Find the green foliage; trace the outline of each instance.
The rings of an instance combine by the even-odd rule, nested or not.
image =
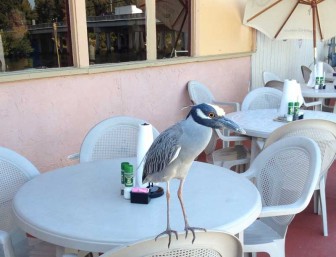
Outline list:
[[[34,17],[34,13],[28,0],[11,0],[7,1],[0,1],[0,28],[2,32],[2,38],[5,56],[15,56],[19,57],[24,56],[28,56],[33,50],[31,46],[30,41],[28,37],[27,20],[28,18],[29,22]]]
[[[30,41],[27,35],[25,35],[21,38],[17,38],[13,33],[5,32],[2,35],[3,44],[4,48],[4,52],[5,56],[9,56],[22,57],[30,56],[28,55],[33,52],[33,48],[31,46]]]
[[[22,0],[21,9],[22,11],[25,15],[27,21],[30,21],[27,23],[31,24],[31,22],[34,18],[36,20],[37,17],[36,14],[32,8],[29,1],[27,0]]]
[[[36,19],[38,23],[50,23],[56,20],[59,21],[65,21],[66,19],[66,5],[65,0],[35,0],[35,5]]]
[[[110,1],[108,0],[86,0],[86,6],[87,16],[99,16],[104,14],[108,12],[109,11]]]
[[[37,14],[37,22],[40,23],[49,23],[53,21],[53,20],[57,18],[56,11],[55,3],[54,0],[35,0],[35,10]]]

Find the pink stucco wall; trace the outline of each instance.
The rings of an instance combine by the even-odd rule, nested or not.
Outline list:
[[[190,101],[186,89],[186,85],[189,80],[199,80],[209,87],[218,100],[229,101],[241,101],[247,92],[250,79],[250,57],[234,59],[193,63],[96,74],[71,76],[6,83],[0,83],[0,116],[1,120],[0,133],[0,145],[11,149],[23,155],[35,164],[41,172],[66,165],[73,164],[66,157],[71,154],[79,151],[80,145],[88,130],[94,125],[104,119],[114,115],[129,115],[146,119],[161,131],[186,116],[187,110],[180,110],[184,106],[189,105]]]

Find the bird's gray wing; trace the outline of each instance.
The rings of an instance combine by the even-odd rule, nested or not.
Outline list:
[[[147,176],[156,172],[160,172],[171,162],[176,158],[181,148],[180,143],[180,139],[183,131],[179,123],[177,123],[160,134],[154,141],[146,154],[142,179],[144,180]]]

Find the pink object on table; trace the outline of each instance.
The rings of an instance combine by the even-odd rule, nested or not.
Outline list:
[[[149,193],[149,189],[147,188],[133,187],[132,190],[133,193]]]

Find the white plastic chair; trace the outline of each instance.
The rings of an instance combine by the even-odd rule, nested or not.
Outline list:
[[[281,91],[283,91],[284,83],[283,81],[271,80],[269,81],[265,84],[265,87],[269,87],[277,89]]]
[[[315,188],[315,212],[322,211],[322,216],[324,237],[328,235],[328,231],[326,199],[326,195],[325,191],[327,174],[330,167],[335,159],[336,155],[336,123],[329,121],[325,120],[311,119],[305,120],[300,120],[292,122],[281,127],[274,131],[267,139],[263,148],[267,148],[275,142],[283,138],[287,137],[298,136],[302,136],[307,137],[315,141],[318,145],[320,149],[321,153],[321,160],[322,166],[319,181]],[[321,204],[321,208],[319,208],[318,204]]]
[[[279,76],[272,72],[265,71],[262,73],[263,79],[264,86],[268,81],[274,80],[279,81],[283,81]]]
[[[309,203],[319,178],[321,166],[321,154],[318,146],[313,140],[303,137],[292,137],[283,139],[276,142],[265,149],[259,154],[246,172],[241,175],[251,179],[255,184],[260,193],[262,202],[262,209],[259,218],[244,231],[244,252],[249,253],[266,252],[272,257],[285,257],[285,240],[288,227],[296,214],[304,210]]]
[[[204,152],[205,152],[207,158],[207,162],[213,163],[213,164],[225,167],[230,169],[235,165],[238,171],[240,165],[248,165],[250,161],[250,153],[246,148],[241,142],[246,140],[250,140],[250,138],[245,136],[239,135],[230,135],[229,131],[227,130],[222,131],[217,129],[213,135],[211,140]],[[197,81],[193,80],[188,82],[188,86],[187,87],[190,98],[193,104],[210,103],[222,106],[233,106],[235,111],[239,111],[240,104],[236,102],[222,102],[216,101],[213,95],[209,89],[204,85]],[[223,148],[216,150],[217,142],[220,139],[223,143]],[[230,142],[235,142],[234,146],[230,146]]]
[[[168,247],[168,241],[167,237],[160,237],[156,240],[153,238],[137,242],[133,244],[113,249],[100,256],[101,257],[156,257],[160,256],[165,257],[228,257],[242,257],[242,251],[243,253],[241,242],[234,236],[223,232],[209,231],[205,232],[196,232],[196,238],[193,244],[191,234],[185,239],[185,233],[179,233],[178,240],[173,240],[169,248]]]
[[[97,160],[127,157],[136,157],[138,135],[139,125],[148,122],[134,117],[126,116],[114,116],[103,121],[94,126],[86,135],[82,143],[80,151],[80,162],[87,162]],[[159,134],[158,130],[153,127],[153,137],[156,138]]]
[[[324,98],[322,110],[328,112],[332,112],[336,113],[335,111],[336,109],[336,105],[334,104],[330,105],[330,101],[331,99],[326,98],[325,100]],[[335,71],[333,67],[329,64],[325,62],[323,62],[323,68],[324,72],[329,73],[334,73]],[[329,82],[333,83],[333,80],[328,81],[328,80],[325,82]]]
[[[309,67],[302,65],[301,67],[301,71],[303,78],[304,82],[307,83],[308,83],[309,79],[310,79],[310,75],[312,72],[312,71]]]
[[[329,64],[325,62],[323,62],[323,71],[327,73],[331,73],[335,72],[334,68]]]
[[[242,103],[241,109],[242,111],[260,109],[277,109],[280,107],[282,95],[282,91],[279,90],[274,88],[268,87],[260,87],[252,90],[246,95]]]
[[[25,158],[13,151],[6,148],[0,147],[0,175],[1,173],[0,187],[0,250],[3,249],[4,253],[0,252],[0,256],[10,257],[14,257],[26,256],[28,251],[28,241],[25,233],[16,226],[12,212],[12,200],[17,192],[23,184],[39,174],[39,172],[35,166]]]
[[[0,256],[5,257],[28,257],[30,248],[26,234],[16,226],[12,212],[12,201],[17,191],[27,182],[40,174],[36,167],[27,159],[19,154],[9,149],[0,146],[0,225]],[[37,245],[36,249],[44,251],[38,247]],[[62,256],[66,257],[67,255]]]
[[[278,84],[285,83],[277,81],[276,88],[271,86],[272,81],[268,82],[268,86],[256,88],[250,91],[246,96],[243,101],[241,106],[241,110],[267,109],[277,109],[280,107],[282,95],[282,90],[278,90],[282,87]],[[306,102],[303,97],[303,105],[306,109],[311,107],[317,110],[321,110],[322,106],[322,101]]]
[[[243,100],[241,107],[242,112],[243,111],[261,109],[277,109],[280,107],[282,95],[282,91],[279,90],[275,88],[269,87],[260,87],[252,90],[247,94]],[[256,139],[252,139],[256,141],[255,147],[256,145],[255,152],[258,153],[262,148],[264,143],[264,139],[262,138],[258,138]]]
[[[236,112],[240,110],[240,104],[237,102],[220,101],[216,101],[213,95],[209,89],[203,84],[200,82],[194,80],[190,80],[192,81],[189,81],[187,87],[189,96],[193,104],[197,105],[198,104],[205,103],[214,104],[222,106],[232,106]]]

